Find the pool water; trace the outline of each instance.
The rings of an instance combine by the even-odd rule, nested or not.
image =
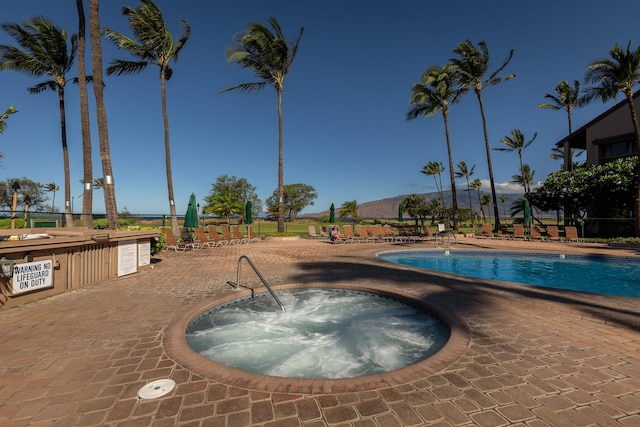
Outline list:
[[[640,298],[640,260],[629,258],[622,258],[602,256],[585,256],[558,254],[553,255],[526,253],[488,252],[476,252],[451,250],[442,251],[426,251],[398,252],[379,254],[380,258],[399,264],[471,277],[519,283],[529,285],[586,292]]]
[[[349,378],[391,371],[416,363],[432,355],[445,345],[451,334],[450,328],[438,318],[425,310],[394,299],[367,292],[329,289],[298,289],[300,290],[276,292],[285,308],[283,312],[268,293],[233,301],[208,311],[191,322],[186,332],[186,340],[193,350],[216,362],[249,372],[284,377],[307,378]]]

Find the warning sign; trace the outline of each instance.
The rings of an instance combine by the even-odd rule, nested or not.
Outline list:
[[[12,294],[14,295],[39,289],[48,288],[53,287],[53,267],[52,260],[45,260],[26,263],[14,264],[13,270],[12,287]]]

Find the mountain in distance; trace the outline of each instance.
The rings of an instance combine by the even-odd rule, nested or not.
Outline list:
[[[393,197],[362,203],[358,205],[358,215],[364,218],[398,218],[398,206],[409,195],[401,195]],[[507,196],[507,210],[513,201],[523,197],[523,193],[513,192],[497,192],[497,196]],[[465,190],[457,193],[458,208],[469,208],[469,198]],[[329,209],[315,213],[307,213],[302,216],[309,218],[318,218],[329,215]],[[474,210],[479,212],[478,203],[478,195],[476,191],[472,191],[471,196],[471,200]],[[429,193],[418,194],[423,196],[429,201],[440,197],[436,191]],[[450,190],[443,192],[445,205],[450,206],[452,203]],[[336,204],[335,209],[335,215],[338,216],[340,207]],[[499,202],[499,208],[502,213],[503,205]],[[481,195],[490,194],[489,192],[481,191]]]

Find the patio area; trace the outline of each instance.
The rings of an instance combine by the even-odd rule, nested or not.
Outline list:
[[[153,269],[85,287],[59,296],[0,311],[0,426],[29,426],[269,426],[344,426],[365,427],[422,426],[640,426],[640,304],[638,299],[576,293],[474,279],[467,279],[391,264],[375,257],[381,251],[434,248],[434,242],[402,243],[330,244],[322,240],[265,241],[261,242],[183,252],[165,252],[155,257]],[[394,291],[424,301],[451,315],[457,323],[455,341],[419,368],[401,370],[365,380],[321,380],[312,384],[289,379],[270,379],[249,374],[239,379],[190,357],[190,350],[179,348],[174,339],[176,325],[211,300],[238,293],[226,283],[235,280],[238,257],[248,255],[272,287],[325,285]],[[639,251],[596,244],[459,238],[458,248],[618,255],[640,258]],[[178,384],[170,394],[156,399],[140,400],[137,393],[146,383],[163,378],[171,378]],[[246,264],[242,270],[242,283],[264,291],[264,287]]]

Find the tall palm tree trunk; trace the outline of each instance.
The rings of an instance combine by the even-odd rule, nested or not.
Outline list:
[[[80,103],[81,124],[81,128],[83,155],[83,165],[84,173],[83,184],[82,217],[83,225],[88,228],[93,228],[92,213],[92,206],[93,204],[91,184],[93,180],[92,165],[92,152],[90,130],[90,124],[85,65],[86,29],[83,0],[76,0],[79,21],[78,42],[78,79]]]
[[[66,118],[65,109],[64,90],[64,86],[59,86],[58,90],[59,104],[59,109],[61,128],[61,134],[63,158],[65,197],[65,219],[66,227],[73,227],[73,216],[71,210],[70,199],[71,201],[70,178],[70,169],[66,130]]]
[[[457,193],[455,183],[455,175],[454,166],[451,147],[449,130],[448,123],[448,113],[443,109],[443,114],[445,126],[445,132],[446,136],[448,157],[449,165],[451,188],[452,198],[453,222],[453,229],[457,231],[459,228],[459,216],[457,198]]]
[[[172,176],[172,172],[170,148],[169,124],[166,101],[166,76],[165,71],[167,70],[163,68],[160,73],[161,85],[161,99],[164,128],[165,161],[166,167],[167,185],[170,208],[171,224],[174,235],[179,235],[179,230],[176,212]]]
[[[282,109],[282,87],[277,87],[279,135],[279,146],[278,169],[278,232],[284,232],[284,190],[283,167],[283,132]]]
[[[92,60],[93,86],[96,105],[96,112],[102,171],[104,179],[103,191],[108,222],[108,228],[112,230],[117,229],[119,222],[115,192],[115,185],[113,181],[113,174],[110,153],[110,149],[108,127],[106,111],[104,103],[103,68],[99,13],[99,0],[90,0],[90,9],[89,13],[90,23],[90,36],[92,49]]]
[[[494,231],[497,231],[500,224],[499,213],[493,173],[490,145],[489,140],[485,113],[482,99],[480,91],[476,89],[476,92],[479,103],[483,126],[484,137],[485,139],[485,144],[489,175],[491,191],[494,210],[495,224]]]
[[[466,179],[467,185],[467,190],[469,202],[469,215],[472,222],[472,227],[475,232],[476,229],[476,220],[475,216],[473,212],[472,203],[472,198],[470,193],[471,191],[469,180],[467,175]]]

